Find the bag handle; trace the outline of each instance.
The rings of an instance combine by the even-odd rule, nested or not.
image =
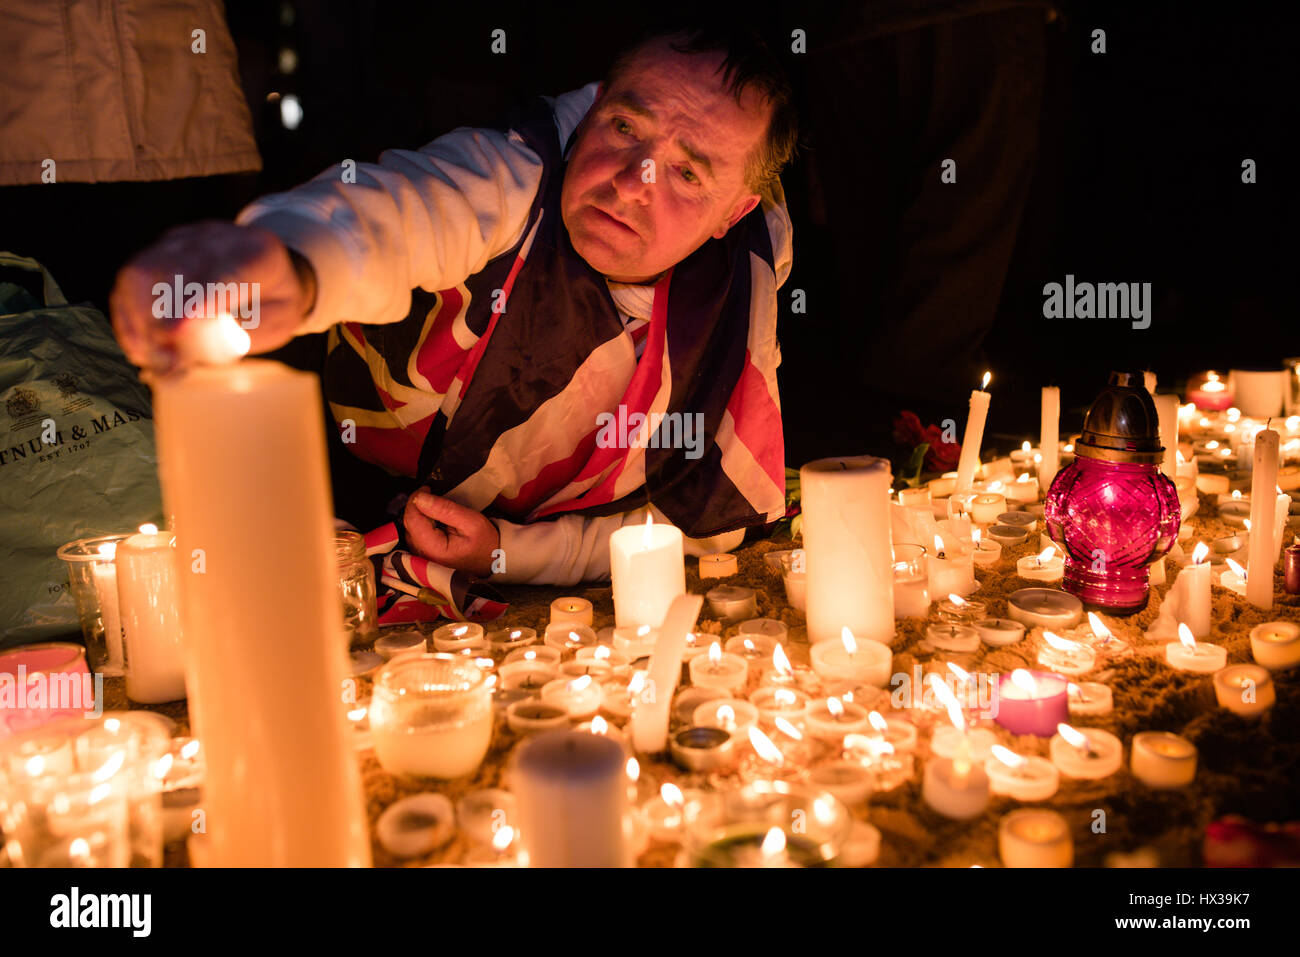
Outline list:
[[[0,250],[0,267],[12,267],[41,274],[43,282],[43,294],[46,306],[62,306],[67,305],[66,297],[47,269],[35,259]]]

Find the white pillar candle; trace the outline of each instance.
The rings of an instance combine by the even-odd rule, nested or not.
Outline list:
[[[1289,494],[1282,492],[1279,487],[1275,500],[1274,537],[1274,552],[1272,559],[1274,566],[1281,559],[1283,546],[1285,542],[1287,525],[1289,520],[1292,500]]]
[[[116,541],[99,545],[100,560],[90,564],[101,615],[107,649],[107,659],[102,670],[105,675],[119,675],[124,674],[123,638],[120,614],[116,569],[113,561],[117,545]]]
[[[841,631],[838,641],[821,643],[810,648],[809,654],[813,670],[826,682],[865,684],[884,688],[889,684],[892,668],[892,651],[889,646],[879,642],[857,638],[846,625]]]
[[[845,625],[861,638],[889,644],[894,640],[893,578],[890,534],[889,491],[892,478],[888,460],[862,456],[819,460],[804,465],[800,471],[807,588],[807,630],[810,643],[837,640]]]
[[[345,665],[331,499],[317,376],[255,359],[224,367],[195,369],[155,383],[158,446],[164,502],[175,523],[191,717],[208,759],[203,801],[208,820],[207,857],[212,866],[368,866],[370,845],[359,772],[347,719],[338,701]]]
[[[617,626],[646,624],[660,627],[669,606],[675,598],[685,593],[685,574],[682,531],[673,525],[652,523],[648,515],[645,525],[628,525],[613,532],[610,537],[611,563],[611,581]]]
[[[1168,642],[1165,646],[1166,659],[1169,665],[1177,670],[1208,674],[1217,671],[1225,666],[1227,651],[1223,646],[1194,640],[1186,623],[1179,623],[1179,642]]]
[[[562,597],[554,600],[550,607],[550,624],[578,624],[591,626],[593,621],[593,606],[589,600],[578,597]]]
[[[1020,755],[998,744],[990,746],[991,755],[986,761],[984,767],[989,778],[991,793],[1007,796],[1020,801],[1040,801],[1050,799],[1059,789],[1060,771],[1049,761],[1042,757]]]
[[[1300,664],[1300,625],[1284,621],[1275,621],[1261,624],[1252,629],[1250,636],[1252,654],[1256,662],[1272,670],[1285,670]]]
[[[1273,605],[1273,566],[1277,551],[1274,547],[1275,523],[1275,492],[1279,462],[1279,433],[1266,428],[1256,435],[1251,495],[1251,534],[1248,546],[1249,561],[1247,567],[1249,575],[1246,585],[1246,597],[1254,606],[1268,610]]]
[[[922,795],[926,804],[943,816],[957,820],[966,820],[980,815],[987,806],[989,798],[989,779],[983,768],[972,765],[968,759],[936,758],[927,761],[924,771]]]
[[[1039,482],[1041,490],[1045,496],[1059,468],[1059,436],[1060,394],[1059,387],[1042,387],[1040,442],[1042,460],[1039,466]]]
[[[624,816],[627,809],[626,756],[620,744],[600,735],[570,731],[549,731],[531,738],[518,749],[511,773],[512,788],[517,800],[521,839],[531,867],[622,867],[632,863],[624,838]]]
[[[958,463],[956,491],[967,491],[972,487],[979,462],[979,455],[990,402],[990,395],[986,390],[991,377],[990,373],[985,373],[981,389],[973,391],[970,399],[969,412]]]
[[[172,546],[173,537],[170,532],[158,532],[151,526],[141,526],[150,530],[130,536],[118,544],[114,561],[117,571],[118,594],[126,670],[126,689],[129,699],[144,703],[159,703],[182,699],[186,697],[186,665],[182,623],[178,606],[178,588],[175,550]]]
[[[748,663],[742,656],[723,652],[719,643],[713,642],[706,654],[698,655],[689,662],[689,672],[692,685],[696,687],[712,687],[737,695],[744,689],[748,674]]]
[[[1278,416],[1282,413],[1287,389],[1287,371],[1282,369],[1261,371],[1233,369],[1230,373],[1230,387],[1236,406],[1247,416],[1263,419]]]
[[[1180,571],[1176,583],[1180,589],[1188,625],[1194,637],[1199,638],[1207,637],[1211,630],[1211,586],[1212,566],[1208,560],[1209,548],[1203,543],[1198,543],[1192,553],[1192,561]]]
[[[1014,868],[1070,868],[1073,863],[1073,842],[1066,819],[1057,812],[1046,809],[1018,809],[1005,815],[999,823],[999,854],[1005,867]]]
[[[1189,740],[1168,732],[1148,731],[1135,734],[1132,740],[1130,765],[1132,773],[1147,786],[1160,789],[1184,787],[1194,780],[1197,763],[1197,749]]]
[[[1258,717],[1274,705],[1276,698],[1275,686],[1267,669],[1253,664],[1236,664],[1224,668],[1214,674],[1216,698],[1220,706],[1244,717]]]
[[[644,689],[635,702],[632,719],[633,745],[638,752],[650,754],[666,750],[672,698],[681,674],[681,666],[688,633],[694,626],[703,602],[702,596],[683,594],[672,601],[663,620],[651,659]]]
[[[1119,770],[1123,762],[1123,746],[1120,740],[1112,734],[1099,728],[1076,729],[1063,724],[1049,742],[1049,754],[1052,762],[1064,776],[1077,779],[1098,779],[1106,777]]]
[[[1174,394],[1161,394],[1154,397],[1158,418],[1159,433],[1164,452],[1161,464],[1161,471],[1172,480],[1177,477],[1178,413],[1179,405],[1178,396]]]

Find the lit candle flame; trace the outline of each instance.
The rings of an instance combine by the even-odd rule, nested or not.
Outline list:
[[[960,596],[954,593],[949,593],[948,598],[951,603],[959,609],[966,604],[966,601]]]
[[[803,734],[792,723],[782,716],[777,716],[774,721],[775,726],[784,734],[795,740],[803,740]]]
[[[724,704],[718,707],[715,713],[716,718],[723,727],[724,730],[733,730],[736,725],[736,713],[732,706]]]
[[[995,480],[989,484],[988,491],[992,493],[1000,493],[1004,487],[1004,486],[1001,480]]]
[[[639,695],[643,690],[647,680],[646,672],[638,670],[631,677],[628,683],[627,688],[629,695],[634,696]]]
[[[782,753],[770,738],[756,727],[751,726],[748,731],[750,743],[760,758],[778,766],[784,766],[784,757]]]
[[[1031,450],[1031,446],[1030,442],[1026,440],[1027,441],[1022,442],[1021,451],[1028,454]]]
[[[158,526],[152,523],[145,523],[140,525],[138,530],[140,534],[149,535],[153,535],[158,534]]]
[[[1209,547],[1203,542],[1199,542],[1193,550],[1192,557],[1193,564],[1199,564],[1204,563],[1209,554]]]
[[[826,700],[827,709],[832,716],[837,719],[844,715],[845,709],[842,702],[838,698],[831,697]]]
[[[602,645],[596,648],[593,653],[593,658],[597,660],[608,660],[611,656],[611,651],[609,647]]]
[[[165,779],[170,772],[174,764],[174,757],[169,753],[164,755],[153,764],[152,771],[155,778],[161,781]]]
[[[986,391],[991,379],[991,371],[986,371],[983,376],[982,381],[981,389]]]
[[[514,839],[515,833],[514,828],[508,825],[500,827],[494,834],[491,843],[494,850],[498,852],[503,852],[510,846]]]
[[[100,544],[97,551],[99,557],[110,562],[115,558],[115,554],[117,543],[113,542]]]
[[[634,757],[627,760],[625,767],[625,772],[630,782],[636,783],[639,779],[640,773],[640,766],[638,760]]]
[[[780,675],[784,677],[791,677],[793,674],[793,670],[788,658],[781,645],[777,644],[774,649],[773,654],[773,669]]]
[[[1066,723],[1060,723],[1057,727],[1057,731],[1064,740],[1071,745],[1076,748],[1092,752],[1091,744],[1086,735]]]
[[[1027,758],[999,744],[995,744],[991,747],[991,751],[994,757],[1003,764],[1014,769],[1022,767],[1028,763]]]
[[[965,684],[974,684],[974,678],[972,674],[954,663],[948,661],[947,666],[954,675]]]
[[[972,528],[972,540],[977,547],[980,543],[981,539],[981,530],[977,528]]]
[[[1195,653],[1197,649],[1197,643],[1190,629],[1186,623],[1180,623],[1178,629],[1178,637],[1181,645],[1189,651]]]
[[[1011,679],[1012,683],[1026,692],[1031,697],[1036,696],[1036,682],[1031,672],[1026,669],[1018,668],[1012,672]]]
[[[1036,564],[1041,565],[1050,561],[1055,556],[1056,550],[1054,546],[1049,546],[1036,556]]]
[[[778,688],[774,694],[774,703],[779,706],[789,706],[794,705],[797,701],[797,696],[792,690],[784,688]]]
[[[767,832],[762,843],[760,851],[765,862],[776,859],[784,855],[787,844],[784,832],[779,827],[773,827]]]
[[[355,724],[359,722],[365,718],[368,710],[364,707],[360,707],[348,711],[347,716],[350,721]]]
[[[70,842],[68,854],[70,859],[80,861],[84,861],[90,859],[90,847],[88,843],[84,838],[79,837]]]
[[[670,782],[666,782],[661,786],[660,793],[663,800],[669,807],[680,807],[684,805],[684,795],[678,786]]]
[[[944,558],[944,544],[942,539],[938,534],[934,534],[934,545],[936,552],[936,556],[941,559]]]
[[[950,688],[938,674],[931,673],[928,679],[932,689],[940,703],[946,707],[950,707],[959,704],[954,694]]]
[[[653,543],[652,532],[653,520],[652,515],[648,513],[644,527],[642,539],[642,545],[643,549],[650,549]]]
[[[1021,484],[1026,484],[1031,481],[1031,479],[1027,472],[1018,477],[1017,482]]]
[[[192,740],[181,748],[180,755],[182,759],[189,761],[193,760],[197,755],[200,749],[200,742],[197,740]]]
[[[1232,558],[1228,558],[1226,561],[1232,571],[1244,581],[1247,579],[1247,570]]]
[[[590,730],[593,735],[607,735],[608,731],[608,725],[605,719],[599,715],[593,717],[590,723]]]
[[[710,663],[715,666],[720,662],[722,654],[721,645],[717,642],[711,643],[707,653]]]
[[[1244,527],[1247,532],[1251,531],[1252,524],[1250,519],[1243,519]]]
[[[592,677],[588,674],[579,677],[567,684],[567,690],[572,693],[579,693],[585,690],[593,681]]]
[[[1077,653],[1083,648],[1080,643],[1064,639],[1049,631],[1044,631],[1044,638],[1047,644],[1054,649],[1067,654]]]
[[[869,713],[868,720],[874,730],[883,734],[888,729],[888,721],[877,711],[874,710]]]
[[[858,645],[851,631],[847,626],[843,626],[841,636],[842,643],[847,653],[851,656],[856,654],[858,650]]]
[[[1112,634],[1099,617],[1093,612],[1089,611],[1087,614],[1091,631],[1097,638],[1103,641],[1110,639]]]

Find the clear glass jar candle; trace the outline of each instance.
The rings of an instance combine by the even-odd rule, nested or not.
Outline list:
[[[365,643],[373,641],[378,634],[376,579],[373,565],[366,555],[364,537],[357,531],[341,530],[335,532],[334,539],[344,623],[350,642]]]
[[[482,762],[491,740],[494,718],[490,693],[483,672],[468,658],[445,654],[428,654],[401,658],[385,666],[374,681],[370,718],[376,756],[385,770],[397,775],[418,778],[454,779],[472,773]]]

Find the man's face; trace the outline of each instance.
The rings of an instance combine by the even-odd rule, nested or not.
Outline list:
[[[718,238],[758,204],[760,197],[745,186],[745,161],[765,136],[770,107],[748,90],[742,107],[722,86],[719,70],[722,54],[680,54],[665,46],[644,50],[612,88],[603,87],[577,133],[562,187],[561,212],[575,249],[594,268],[616,282],[643,282],[654,278],[690,254],[711,237]]]

